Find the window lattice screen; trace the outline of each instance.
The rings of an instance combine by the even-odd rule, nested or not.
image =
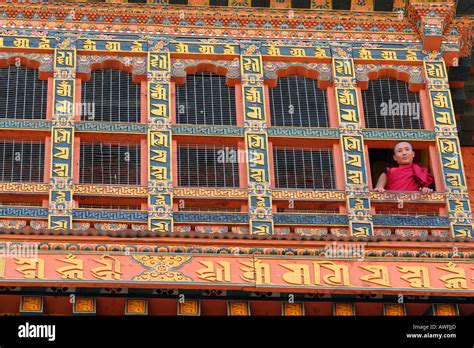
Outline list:
[[[111,205],[91,204],[79,204],[79,208],[90,209],[101,209],[120,210],[140,210],[141,208],[140,206],[132,205]]]
[[[180,145],[178,151],[178,177],[180,186],[217,187],[239,187],[239,182],[238,162],[237,149],[234,147],[229,147],[213,145]]]
[[[228,6],[228,4],[229,0],[210,0],[210,1],[209,5],[212,6]]]
[[[82,83],[82,105],[81,120],[86,121],[127,122],[140,122],[140,84],[132,83],[132,75],[128,73],[115,69],[92,70],[90,80]]]
[[[11,66],[4,68],[0,68],[0,118],[29,119],[46,119],[47,92],[47,81],[39,80],[37,70],[28,68],[23,66]]]
[[[335,185],[333,163],[333,155],[331,150],[327,149],[309,149],[283,148],[275,147],[273,152],[274,160],[275,186],[279,188],[319,189],[334,189]]]
[[[135,144],[131,145],[121,145],[106,143],[81,143],[80,150],[80,183],[114,184],[135,185],[140,185],[140,146]]]
[[[45,147],[44,142],[32,140],[10,140],[0,139],[0,181],[7,182],[43,182],[44,170],[44,163]]]
[[[211,207],[181,207],[180,206],[179,211],[188,211],[192,212],[196,211],[211,212],[241,212],[241,209],[239,208],[231,208]]]
[[[297,8],[310,9],[311,7],[311,0],[291,0],[291,7],[293,8]]]
[[[14,206],[23,207],[27,206],[34,207],[42,207],[42,203],[24,202],[0,202],[0,206]]]
[[[286,213],[296,213],[315,214],[335,214],[333,215],[340,214],[340,213],[338,209],[327,209],[323,210],[319,209],[301,209],[283,208],[279,208],[278,207],[277,212]]]
[[[393,11],[394,0],[375,0],[374,3],[374,11]]]
[[[423,129],[423,123],[418,93],[408,91],[408,84],[404,82],[387,77],[376,80],[370,80],[368,89],[363,91],[364,112],[366,128],[411,129]]]
[[[332,9],[337,10],[351,10],[351,0],[338,0],[332,2]]]
[[[251,0],[251,6],[254,7],[270,7],[270,0]]]
[[[316,80],[307,78],[302,76],[290,76],[277,79],[279,84],[274,88],[270,88],[271,120],[273,126],[306,127],[328,127],[329,123],[326,96],[326,92],[318,88]]]
[[[226,77],[207,72],[202,72],[192,75],[187,75],[185,84],[181,86],[176,86],[176,107],[177,123],[184,124],[230,125],[236,125],[235,94],[235,88],[227,86],[225,82]]]

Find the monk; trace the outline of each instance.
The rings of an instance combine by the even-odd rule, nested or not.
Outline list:
[[[409,142],[402,141],[397,143],[394,147],[394,153],[393,157],[399,166],[395,167],[387,167],[380,176],[374,190],[379,192],[383,192],[386,190],[409,191],[420,191],[425,194],[433,191],[434,180],[432,174],[430,174],[427,168],[422,167],[412,162],[415,156],[412,146]]]

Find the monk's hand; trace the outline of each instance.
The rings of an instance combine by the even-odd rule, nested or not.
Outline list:
[[[426,187],[420,187],[420,190],[422,194],[427,194],[432,192],[434,191],[430,188]]]
[[[385,192],[385,191],[384,187],[376,187],[375,186],[374,191],[381,192],[381,193]]]

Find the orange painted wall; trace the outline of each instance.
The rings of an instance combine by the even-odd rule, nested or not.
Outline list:
[[[469,194],[471,205],[471,210],[474,205],[474,147],[462,147],[461,150],[464,167]]]

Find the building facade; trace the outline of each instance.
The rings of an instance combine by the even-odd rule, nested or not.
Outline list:
[[[161,0],[156,3],[110,1],[98,3],[31,1],[0,3],[0,76],[0,221],[3,252],[0,256],[0,314],[179,315],[473,315],[474,260],[472,204],[473,148],[460,146],[458,130],[471,146],[470,120],[461,115],[466,103],[465,81],[469,79],[473,18],[461,14],[454,0],[337,1]],[[436,188],[433,193],[373,191],[377,176],[390,161],[393,144],[404,139],[412,143],[417,161],[432,171]]]

